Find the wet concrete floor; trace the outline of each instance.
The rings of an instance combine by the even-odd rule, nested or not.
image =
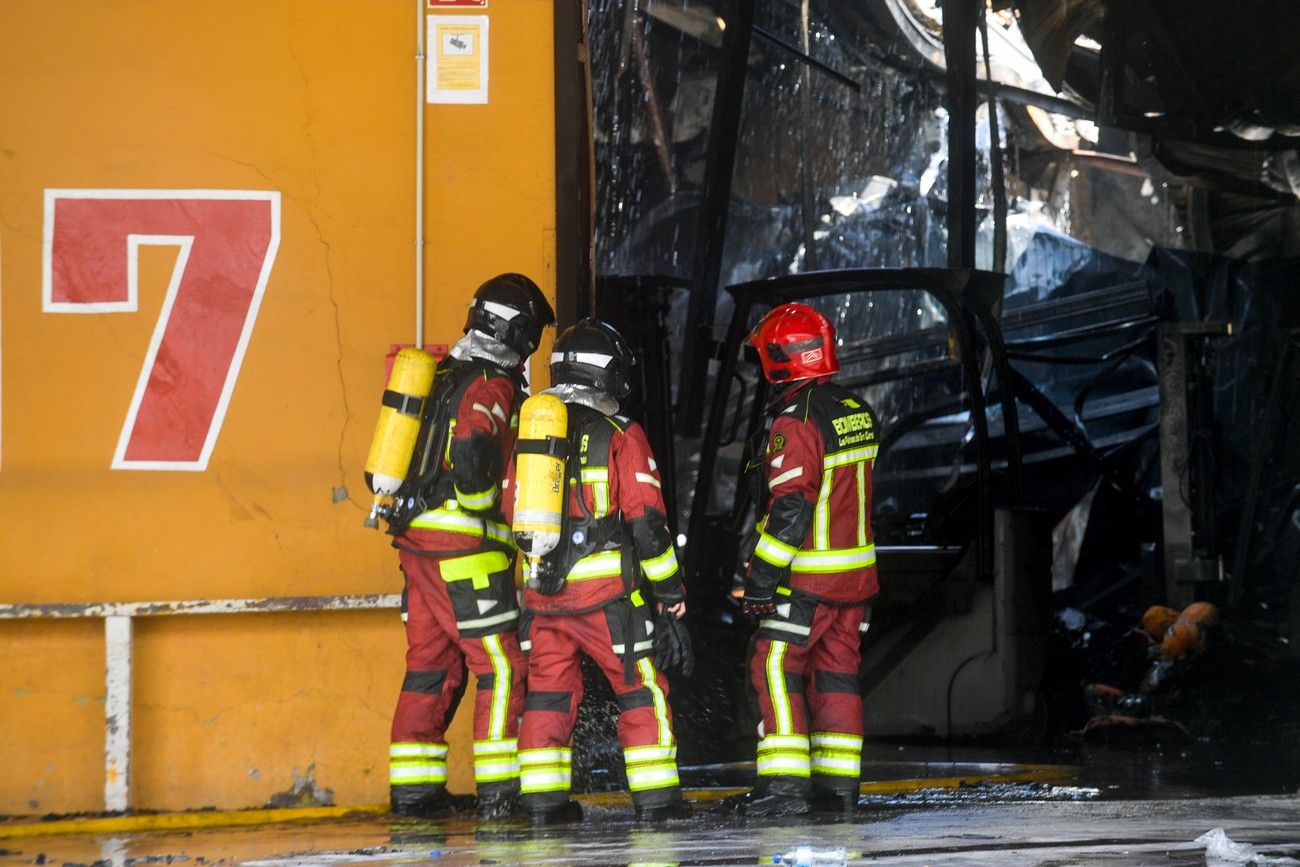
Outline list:
[[[681,768],[694,811],[690,819],[652,827],[635,823],[625,791],[581,795],[586,816],[581,824],[535,829],[520,820],[478,825],[466,815],[436,822],[401,820],[377,814],[246,827],[223,827],[221,814],[211,814],[212,826],[188,831],[121,831],[13,837],[19,816],[0,824],[0,866],[115,867],[160,864],[206,867],[238,864],[268,867],[389,863],[447,865],[703,865],[772,864],[774,855],[802,845],[846,850],[847,864],[1150,865],[1206,865],[1205,846],[1193,841],[1217,827],[1235,842],[1253,844],[1268,856],[1300,858],[1300,804],[1294,768],[1261,755],[1251,764],[1200,761],[1192,752],[1160,749],[1144,753],[1093,748],[1070,755],[1019,754],[1006,750],[877,744],[869,748],[859,809],[851,818],[745,819],[723,811],[719,797],[745,789],[753,780],[752,762]],[[1011,758],[1041,763],[1012,765]]]
[[[1206,865],[1204,845],[1192,841],[1213,828],[1223,828],[1233,841],[1251,843],[1268,856],[1300,856],[1300,799],[1289,795],[1155,801],[1035,800],[988,802],[971,793],[972,798],[865,806],[850,821],[806,819],[762,820],[721,817],[706,803],[697,804],[693,818],[656,827],[637,826],[627,808],[587,805],[584,823],[536,830],[515,822],[481,826],[466,818],[426,822],[363,818],[245,828],[210,829],[185,833],[138,833],[102,837],[72,836],[6,841],[0,865],[97,865],[103,867],[152,864],[213,865],[242,864],[257,867],[391,863],[446,865],[712,865],[771,864],[773,855],[807,843],[819,847],[845,847],[849,864],[1042,865]]]

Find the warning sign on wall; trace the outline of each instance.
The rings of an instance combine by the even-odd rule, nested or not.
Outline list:
[[[427,102],[453,104],[486,104],[488,100],[488,16],[430,16],[427,20]]]

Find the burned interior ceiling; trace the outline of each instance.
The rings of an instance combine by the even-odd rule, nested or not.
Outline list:
[[[1231,145],[1225,133],[1249,142],[1271,142],[1274,147],[1293,148],[1300,133],[1300,61],[1295,48],[1300,6],[1257,0],[1227,4],[1206,1],[1136,0],[1109,4],[1095,0],[1011,0],[1025,37],[1047,79],[1057,90],[1068,89],[1095,105],[1112,110],[1112,119],[1168,138]]]
[[[1256,0],[1230,4],[1160,0],[1135,0],[1109,4],[1094,0],[1010,0],[1025,38],[1051,86],[1093,106],[1099,122],[1149,137],[1154,155],[1171,171],[1180,176],[1199,176],[1226,192],[1269,199],[1269,192],[1300,193],[1293,165],[1300,142],[1300,54],[1295,49],[1296,32],[1300,32],[1300,5]]]

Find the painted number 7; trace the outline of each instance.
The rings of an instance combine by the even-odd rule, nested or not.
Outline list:
[[[138,311],[138,252],[143,245],[178,247],[176,262],[111,465],[115,469],[204,471],[216,442],[278,248],[280,233],[280,196],[278,192],[218,190],[82,190],[46,189],[43,253],[43,311],[50,313],[108,314]]]

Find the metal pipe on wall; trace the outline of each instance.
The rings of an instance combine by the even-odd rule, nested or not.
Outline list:
[[[424,348],[424,171],[425,147],[425,97],[426,33],[427,27],[425,7],[426,0],[416,0],[417,15],[416,90],[416,135],[415,196],[415,334],[414,343],[417,348]]]

